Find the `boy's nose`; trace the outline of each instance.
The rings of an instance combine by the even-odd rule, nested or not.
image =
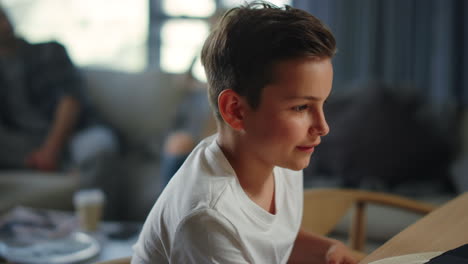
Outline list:
[[[319,114],[313,118],[311,128],[310,126],[309,133],[314,134],[320,136],[325,136],[329,133],[330,129],[323,113]]]

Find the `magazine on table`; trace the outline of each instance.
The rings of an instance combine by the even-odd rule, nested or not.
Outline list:
[[[0,217],[0,256],[5,259],[11,262],[38,264],[43,263],[55,264],[72,263],[93,257],[100,252],[100,246],[97,240],[89,235],[78,231],[78,221],[73,212],[67,212],[44,209],[40,209],[24,207],[16,207],[11,210]]]

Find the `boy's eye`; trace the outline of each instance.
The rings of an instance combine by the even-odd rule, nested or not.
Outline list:
[[[308,105],[301,105],[293,107],[293,110],[299,112],[306,110],[308,107]]]

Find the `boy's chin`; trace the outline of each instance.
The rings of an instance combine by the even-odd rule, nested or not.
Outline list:
[[[291,170],[298,171],[305,169],[307,167],[308,167],[310,160],[307,160],[307,162],[300,162],[289,164],[287,165],[289,166],[285,166],[283,167]]]

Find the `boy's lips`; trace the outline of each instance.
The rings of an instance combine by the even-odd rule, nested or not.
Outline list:
[[[302,146],[297,146],[296,148],[301,151],[309,153],[312,153],[317,145],[304,145]]]

